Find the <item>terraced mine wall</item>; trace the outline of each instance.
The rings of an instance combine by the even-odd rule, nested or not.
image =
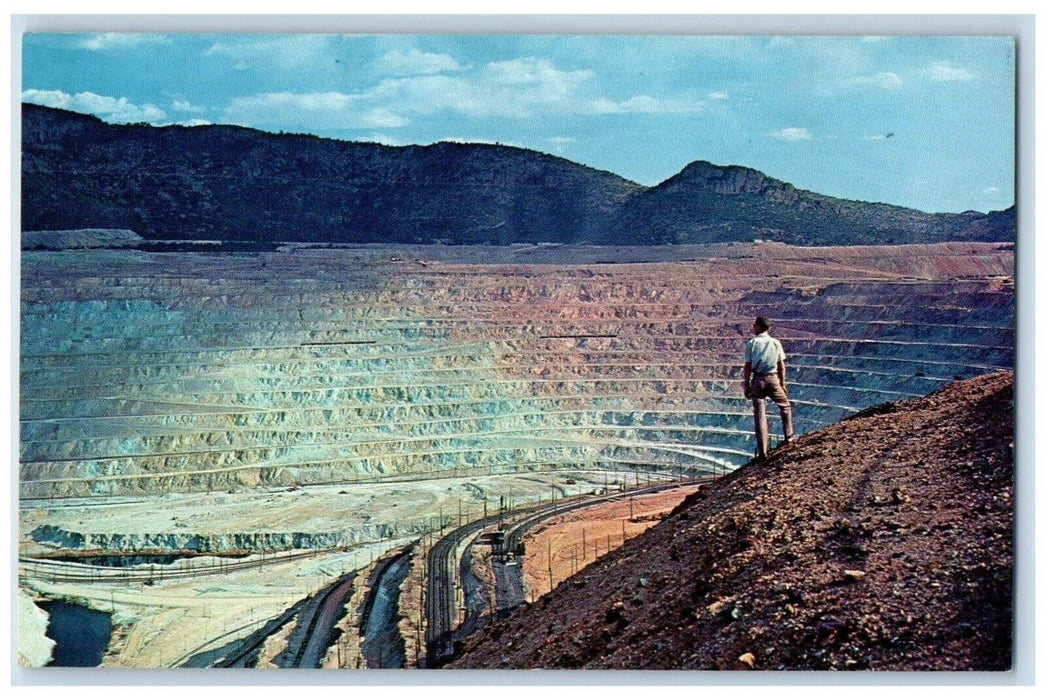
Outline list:
[[[21,304],[20,495],[23,499],[172,493],[260,486],[333,483],[581,469],[692,474],[729,470],[746,462],[754,451],[750,407],[740,392],[742,349],[753,316],[768,315],[789,356],[789,383],[798,432],[813,430],[877,403],[926,394],[953,379],[1013,366],[1013,246],[966,243],[894,247],[794,248],[776,244],[710,246],[692,260],[665,261],[667,247],[656,251],[657,263],[616,264],[613,248],[561,250],[569,264],[482,263],[483,248],[472,249],[477,264],[441,260],[441,248],[290,249],[258,254],[154,253],[112,250],[23,252]]]

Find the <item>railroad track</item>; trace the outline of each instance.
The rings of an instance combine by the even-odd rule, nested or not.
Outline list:
[[[340,552],[349,551],[355,547],[338,547],[325,549],[276,554],[268,558],[254,559],[247,561],[191,566],[177,568],[170,565],[151,566],[147,569],[139,567],[123,568],[88,565],[72,562],[26,557],[19,557],[19,581],[32,577],[36,577],[52,582],[91,583],[147,583],[151,581],[198,577],[212,575],[223,575],[231,571],[247,570]]]
[[[208,642],[198,647],[184,656],[175,665],[195,666],[200,665],[218,668],[245,668],[255,662],[257,654],[270,637],[284,627],[295,617],[299,618],[297,630],[288,641],[288,648],[281,654],[282,668],[314,668],[320,656],[326,649],[330,634],[329,630],[316,634],[322,621],[350,595],[356,574],[353,572],[342,577],[311,598],[295,604],[250,635],[239,645],[209,664],[194,664],[192,657],[213,642]]]
[[[427,556],[427,570],[425,612],[426,667],[453,652],[453,634],[455,627],[457,561],[455,555],[457,547],[467,538],[486,528],[501,522],[506,515],[502,513],[477,520],[457,528],[438,540],[430,549]],[[514,511],[513,515],[531,510],[535,507]]]
[[[227,653],[208,663],[197,662],[195,656],[212,644],[214,640],[210,640],[186,653],[171,665],[174,667],[248,668],[256,661],[256,656],[267,640],[298,614],[302,603],[298,603],[283,612],[277,617],[269,621],[258,630],[248,635],[243,642],[233,648]],[[242,630],[249,629],[249,625],[227,632],[226,636]]]
[[[484,518],[455,529],[437,541],[429,551],[427,559],[426,601],[424,606],[426,618],[426,666],[431,667],[454,653],[457,574],[458,562],[454,554],[461,542],[482,530],[503,521],[506,517],[515,521],[506,532],[502,552],[516,552],[524,535],[540,522],[567,512],[621,499],[654,493],[687,484],[710,482],[713,477],[700,477],[683,482],[675,481],[655,484],[619,493],[591,496],[554,504],[542,503],[505,514]]]
[[[682,482],[678,481],[646,486],[628,491],[591,497],[584,499],[573,499],[561,501],[553,506],[548,506],[513,524],[505,533],[503,551],[510,554],[521,550],[521,543],[527,532],[540,523],[552,517],[573,511],[594,506],[602,503],[613,502],[670,489],[681,485],[706,483],[712,481],[713,476],[695,478]]]
[[[356,573],[352,572],[326,588],[315,600],[303,607],[299,620],[298,630],[305,630],[302,636],[292,635],[295,639],[289,641],[289,648],[296,645],[297,649],[293,655],[285,653],[283,657],[285,663],[288,658],[292,661],[287,668],[318,668],[323,655],[329,645],[333,628],[338,616],[338,609],[351,594]]]

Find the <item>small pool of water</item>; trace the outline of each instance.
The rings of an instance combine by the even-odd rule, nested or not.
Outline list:
[[[40,607],[49,612],[50,620],[45,635],[56,642],[53,659],[47,666],[76,667],[94,667],[100,664],[111,637],[113,629],[110,614],[100,612],[70,603],[53,601],[40,603]]]

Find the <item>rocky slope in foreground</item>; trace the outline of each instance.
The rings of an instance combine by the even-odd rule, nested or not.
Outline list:
[[[1006,670],[1011,665],[1013,536],[1013,373],[1001,372],[953,384],[923,399],[875,407],[777,450],[765,463],[752,463],[687,499],[668,519],[573,577],[550,594],[469,640],[462,655],[449,666],[460,668],[556,668],[824,670],[831,669],[919,670]]]

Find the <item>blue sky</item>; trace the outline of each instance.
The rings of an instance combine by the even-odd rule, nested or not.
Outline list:
[[[1015,110],[1014,42],[1008,37],[686,36],[514,35],[132,34],[37,33],[23,35],[22,100],[98,115],[110,122],[221,123],[399,145],[451,140],[506,143],[551,153],[653,186],[697,159],[749,166],[802,188],[838,197],[892,203],[930,211],[995,210],[1013,204]]]

